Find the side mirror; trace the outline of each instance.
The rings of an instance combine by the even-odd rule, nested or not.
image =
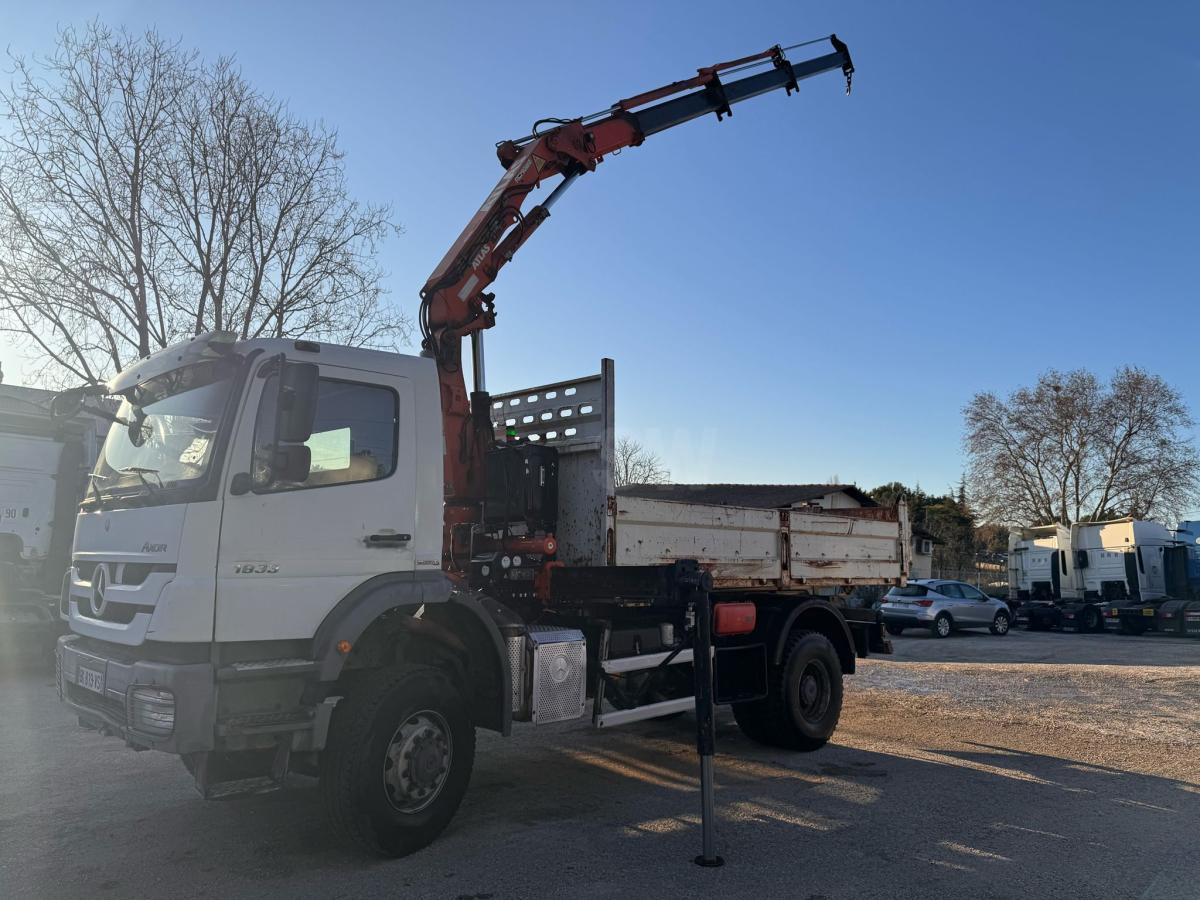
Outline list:
[[[286,362],[282,364],[279,380],[279,393],[277,402],[276,437],[276,446],[287,444],[301,444],[311,436],[316,412],[318,385],[318,366],[313,363]]]
[[[82,410],[85,398],[88,393],[88,387],[77,387],[60,392],[52,398],[50,407],[52,418],[70,418],[76,415]]]
[[[275,448],[271,467],[272,471],[273,481],[292,483],[299,483],[305,481],[309,476],[311,468],[311,452],[309,447],[304,444],[283,444]]]

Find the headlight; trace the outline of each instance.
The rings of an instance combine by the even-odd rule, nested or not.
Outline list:
[[[128,725],[133,731],[156,736],[169,736],[173,731],[175,716],[175,703],[173,695],[170,691],[154,687],[134,686],[128,690]]]

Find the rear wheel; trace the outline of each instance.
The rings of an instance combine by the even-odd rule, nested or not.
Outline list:
[[[886,624],[885,628],[888,634],[895,636],[898,636],[902,634],[904,630],[904,626],[892,624]]]
[[[780,666],[772,668],[768,697],[763,700],[733,705],[734,716],[743,733],[759,743],[800,751],[813,751],[823,746],[836,730],[843,698],[842,668],[836,650],[827,637],[817,632],[797,631],[789,637]]]
[[[1006,635],[1010,628],[1010,617],[1006,612],[1000,611],[996,615],[990,628],[991,633],[995,635],[1002,636]]]
[[[936,618],[931,628],[932,636],[936,638],[945,638],[950,635],[953,627],[951,617],[946,613],[940,613]]]
[[[321,782],[326,808],[334,824],[364,848],[384,856],[404,856],[426,846],[447,826],[461,802],[470,778],[475,748],[474,728],[462,698],[443,672],[427,666],[404,666],[374,672],[335,708],[329,742],[321,757]]]
[[[1092,633],[1104,630],[1102,620],[1097,609],[1093,607],[1088,607],[1080,612],[1079,627],[1080,633]]]

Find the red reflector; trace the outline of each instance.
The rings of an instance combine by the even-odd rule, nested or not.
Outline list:
[[[746,634],[754,630],[756,623],[756,605],[751,602],[722,602],[714,605],[713,630],[715,634],[724,636]]]
[[[927,599],[922,600],[917,600],[916,603],[918,606],[925,607],[931,607],[933,604],[933,600]]]

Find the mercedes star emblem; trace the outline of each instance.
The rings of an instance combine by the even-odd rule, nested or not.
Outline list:
[[[106,592],[108,575],[105,564],[101,563],[97,565],[93,573],[91,585],[92,589],[90,603],[93,614],[97,617],[102,617],[107,605]]]

